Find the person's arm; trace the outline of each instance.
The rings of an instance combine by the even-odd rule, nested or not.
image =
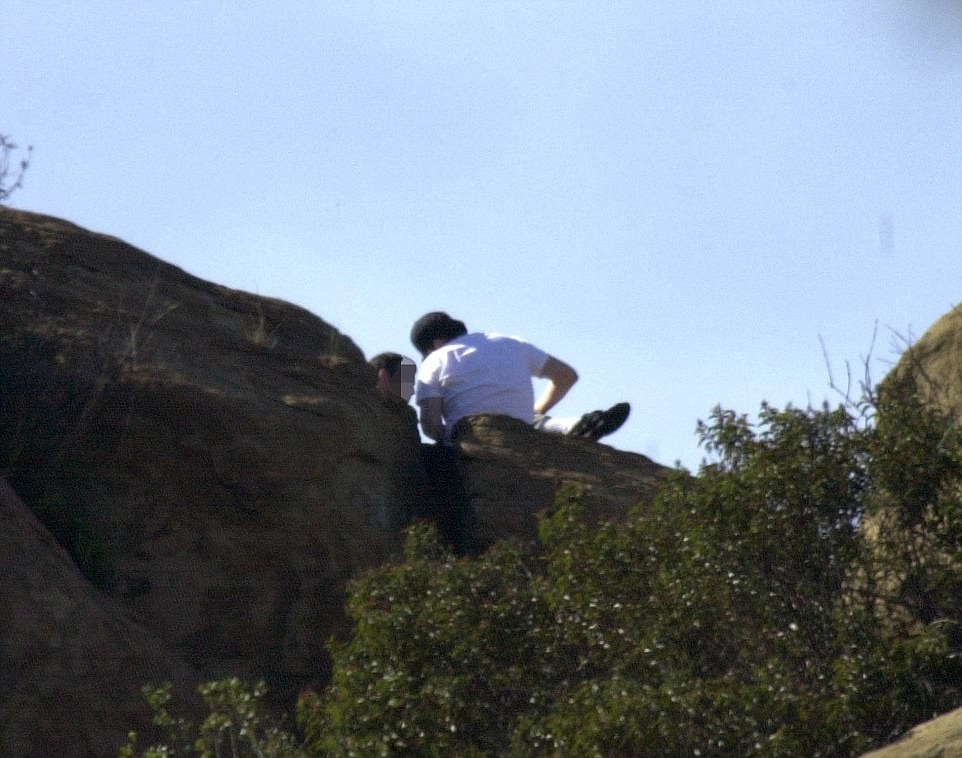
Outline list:
[[[534,413],[539,414],[545,414],[563,398],[578,379],[576,371],[569,365],[560,360],[550,356],[541,370],[540,377],[548,380],[549,384],[534,406]]]
[[[438,397],[429,397],[417,402],[420,409],[420,421],[421,427],[426,436],[437,441],[441,441],[444,433],[442,410],[442,398]]]

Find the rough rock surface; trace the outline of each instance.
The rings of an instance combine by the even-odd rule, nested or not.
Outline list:
[[[927,330],[919,340],[907,349],[886,381],[909,377],[913,379],[924,395],[944,409],[952,413],[956,419],[962,420],[962,332],[962,306],[957,306],[939,319]]]
[[[5,537],[30,546],[37,559],[16,565],[29,591],[3,595],[3,615],[38,622],[0,625],[4,682],[15,682],[0,718],[0,745],[9,756],[86,756],[113,753],[101,748],[117,730],[144,727],[122,703],[148,679],[176,678],[187,670],[200,681],[227,675],[265,679],[285,705],[297,687],[326,677],[325,641],[346,629],[342,603],[345,584],[352,576],[397,554],[403,528],[422,499],[425,484],[412,410],[375,392],[374,373],[351,340],[301,307],[209,284],[118,240],[50,217],[0,208],[0,474],[39,520]],[[650,497],[666,470],[643,457],[490,419],[479,421],[462,441],[462,465],[482,540],[534,537],[535,512],[551,506],[556,483],[571,481],[590,488],[593,516],[617,516]],[[100,679],[87,677],[106,639],[141,664],[104,669]],[[77,702],[55,727],[51,701]],[[26,748],[23,734],[41,740]]]
[[[163,642],[133,621],[119,605],[94,588],[79,572],[71,559],[4,481],[0,483],[0,609],[0,756],[112,755],[124,740],[127,725],[146,722],[148,713],[136,682],[175,680],[183,687],[193,674]]]
[[[865,754],[862,758],[962,758],[962,710],[956,710],[918,726],[894,743],[878,750]]]
[[[585,515],[590,520],[621,518],[635,504],[652,500],[668,469],[639,455],[587,440],[536,431],[523,423],[507,417],[482,416],[469,419],[467,429],[457,438],[466,495],[473,511],[477,541],[483,546],[508,537],[532,543],[537,537],[537,519],[533,515],[551,506],[559,486],[569,484],[579,487],[585,494]]]

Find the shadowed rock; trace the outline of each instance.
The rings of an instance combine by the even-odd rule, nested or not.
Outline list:
[[[209,284],[122,242],[48,217],[0,208],[0,472],[67,550],[84,574],[207,678],[230,674],[265,677],[276,690],[285,692],[326,672],[326,638],[345,629],[341,598],[347,578],[393,555],[400,542],[399,530],[418,491],[415,471],[418,441],[409,409],[386,401],[373,390],[374,373],[351,340],[300,307]]]
[[[115,754],[131,724],[147,724],[148,712],[139,690],[141,683],[174,680],[183,694],[186,683],[197,678],[162,641],[133,621],[120,606],[90,585],[79,573],[74,563],[6,483],[0,480],[0,609],[0,755],[44,758]]]
[[[288,708],[298,686],[325,681],[328,671],[326,640],[347,631],[342,594],[349,578],[396,555],[411,514],[418,512],[426,487],[413,411],[376,393],[374,372],[352,340],[307,311],[288,303],[216,286],[117,240],[50,217],[0,207],[0,473],[39,521],[17,516],[28,526],[7,532],[1,558],[7,561],[27,544],[34,559],[13,567],[24,591],[3,596],[3,711],[0,740],[4,755],[100,755],[114,736],[146,724],[137,693],[144,682],[187,676],[193,683],[229,675],[265,679],[279,702]],[[619,517],[635,502],[649,500],[666,470],[646,458],[585,441],[539,433],[506,419],[478,418],[460,444],[460,460],[481,541],[535,537],[535,513],[551,506],[558,483],[575,482],[589,488],[589,516]],[[112,643],[119,652],[117,665],[100,666],[99,654]]]

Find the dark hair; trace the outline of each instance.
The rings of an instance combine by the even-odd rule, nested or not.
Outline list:
[[[390,377],[394,376],[402,364],[404,357],[400,354],[392,352],[383,352],[371,358],[368,362],[372,366],[377,370],[386,369]]]
[[[411,328],[410,340],[424,357],[433,351],[433,340],[440,338],[448,340],[467,334],[467,329],[464,323],[451,317],[446,312],[430,312],[418,319]]]

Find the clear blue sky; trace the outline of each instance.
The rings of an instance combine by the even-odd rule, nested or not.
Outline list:
[[[202,278],[302,305],[350,335],[368,356],[388,348],[409,353],[408,327],[424,311],[444,308],[476,330],[521,335],[577,367],[582,379],[557,411],[567,415],[629,399],[635,411],[610,444],[694,469],[703,457],[693,430],[716,404],[753,414],[762,400],[803,406],[832,398],[820,338],[840,376],[848,360],[858,375],[878,324],[871,370],[878,380],[895,358],[892,333],[917,337],[962,298],[962,3],[946,0],[647,2],[302,1],[4,0],[0,48],[0,132],[35,148],[24,187],[10,203],[117,236]]]

